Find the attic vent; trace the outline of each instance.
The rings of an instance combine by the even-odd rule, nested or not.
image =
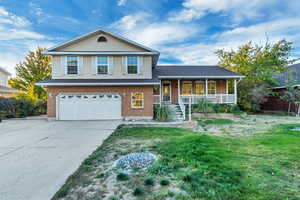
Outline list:
[[[107,40],[104,36],[100,36],[97,41],[98,42],[107,42]]]

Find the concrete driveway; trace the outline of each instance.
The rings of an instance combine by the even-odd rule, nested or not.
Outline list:
[[[120,123],[120,121],[59,121],[49,122],[45,120],[7,120],[0,124],[0,200],[46,200],[50,199],[72,173],[79,167],[81,162],[97,148],[113,131]]]

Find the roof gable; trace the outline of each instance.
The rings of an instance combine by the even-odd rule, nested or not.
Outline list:
[[[102,29],[100,29],[93,32],[86,34],[67,42],[60,44],[48,49],[47,52],[64,51],[82,51],[80,52],[89,51],[101,51],[116,52],[120,51],[133,52],[158,52],[154,50],[142,45],[123,37],[116,34],[111,33]],[[103,36],[108,40],[103,42],[97,42],[98,38],[102,36]]]

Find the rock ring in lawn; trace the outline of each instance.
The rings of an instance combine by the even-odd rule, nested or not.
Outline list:
[[[139,153],[132,153],[121,157],[117,160],[114,162],[113,167],[114,167],[121,170],[122,172],[127,173],[133,173],[138,172],[138,171],[147,169],[152,163],[156,160],[157,156],[149,152],[143,152]]]

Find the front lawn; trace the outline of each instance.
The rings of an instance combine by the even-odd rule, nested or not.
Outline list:
[[[116,199],[138,199],[155,200],[174,199],[183,200],[192,199],[233,200],[238,199],[293,200],[300,199],[300,131],[295,131],[291,129],[300,125],[280,125],[265,133],[247,137],[241,137],[237,138],[205,135],[182,129],[157,127],[147,128],[134,128],[120,127],[87,159],[83,163],[76,173],[70,177],[63,187],[58,191],[53,199],[81,199],[85,200]],[[121,156],[129,153],[150,151],[160,157],[146,172],[127,175],[115,172],[112,168],[112,163]]]

